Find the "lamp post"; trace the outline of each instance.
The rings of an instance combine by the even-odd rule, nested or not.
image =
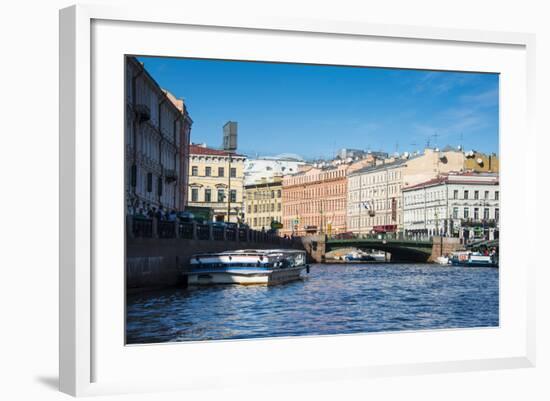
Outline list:
[[[229,155],[229,159],[228,178],[228,189],[227,202],[228,200],[227,207],[227,222],[231,221],[230,220],[231,202],[231,166],[232,158],[230,153]]]

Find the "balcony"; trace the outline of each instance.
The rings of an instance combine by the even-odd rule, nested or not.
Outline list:
[[[481,227],[492,228],[496,227],[498,222],[493,219],[483,220],[485,219],[474,219],[468,218],[470,219],[461,219],[460,224],[463,227]]]
[[[176,181],[178,176],[177,175],[176,171],[173,169],[165,169],[164,171],[165,179],[167,183],[175,182]]]
[[[151,117],[151,113],[149,108],[147,105],[141,104],[136,104],[134,108],[136,115],[138,118],[140,123],[147,121],[149,121]]]

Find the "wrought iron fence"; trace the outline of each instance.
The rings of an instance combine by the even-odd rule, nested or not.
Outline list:
[[[210,238],[210,226],[207,224],[197,224],[197,238],[200,240],[209,240]]]
[[[214,226],[213,229],[213,239],[216,240],[224,240],[223,229],[223,227]]]
[[[152,238],[153,227],[152,223],[152,219],[138,217],[134,217],[132,223],[132,232],[134,237]]]
[[[238,235],[240,243],[241,242],[245,242],[248,240],[247,237],[247,229],[243,228],[239,228],[238,231]]]
[[[175,229],[176,227],[175,222],[169,221],[158,221],[157,229],[159,238],[175,238]]]
[[[179,237],[183,239],[193,239],[193,223],[185,222],[181,222],[178,226],[179,231],[178,232]]]
[[[236,228],[226,228],[226,240],[231,241],[236,241]]]
[[[153,224],[153,219],[139,216],[132,217],[132,236],[138,238],[174,238],[189,239],[208,240],[213,239],[219,241],[225,240],[230,241],[248,242],[257,243],[268,243],[280,245],[294,245],[295,241],[299,241],[299,238],[282,238],[275,234],[253,230],[243,227],[226,227],[209,223],[205,224],[200,224],[195,222],[169,221],[160,220],[155,224]],[[156,225],[156,232],[153,231]]]

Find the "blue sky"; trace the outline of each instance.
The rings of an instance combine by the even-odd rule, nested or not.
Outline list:
[[[213,147],[221,146],[223,124],[230,120],[239,122],[238,152],[251,156],[296,153],[307,159],[333,156],[336,150],[344,147],[388,151],[386,152],[422,150],[427,142],[439,146],[463,144],[464,148],[498,153],[498,74],[484,74],[334,66],[144,57],[140,57],[146,68],[160,85],[185,101],[193,122],[191,142],[204,142]]]

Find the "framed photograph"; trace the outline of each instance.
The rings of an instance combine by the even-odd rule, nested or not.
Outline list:
[[[243,375],[258,383],[304,381],[535,366],[533,253],[528,243],[518,252],[514,234],[534,232],[536,211],[524,189],[536,185],[528,171],[533,155],[519,150],[536,144],[532,126],[534,75],[534,36],[525,34],[232,15],[217,16],[95,6],[75,6],[60,11],[60,233],[60,389],[74,395],[195,389],[235,385]]]

